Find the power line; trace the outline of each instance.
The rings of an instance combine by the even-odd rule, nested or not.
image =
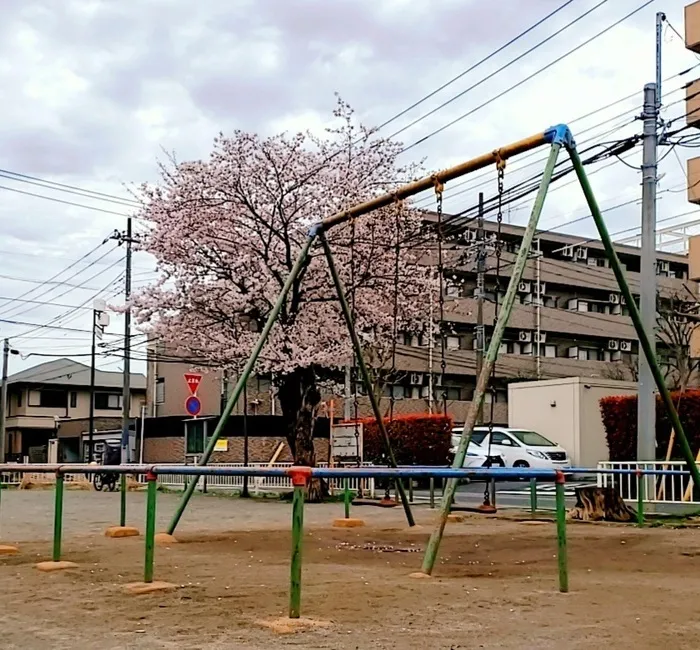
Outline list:
[[[601,0],[600,2],[577,17],[556,31],[537,43],[532,47],[509,61],[493,72],[478,81],[459,93],[451,97],[438,106],[415,119],[411,122],[400,129],[391,134],[387,139],[392,139],[427,118],[441,110],[494,77],[530,54],[586,17],[606,3],[609,0]],[[411,148],[414,144],[404,150]],[[563,8],[562,5],[557,11]]]
[[[423,143],[429,139],[499,99],[563,60],[577,51],[588,45],[595,40],[630,18],[643,9],[651,4],[656,0],[647,0],[642,5],[597,33],[592,37],[581,43],[534,72],[478,106],[463,114],[446,124],[402,149],[402,153],[407,151]]]
[[[38,286],[28,290],[19,296],[18,298],[24,298],[33,293],[42,286],[53,282],[54,280],[67,271],[90,256],[106,243],[106,240],[105,240],[60,271],[52,276],[48,280],[42,281],[38,281],[21,278],[14,278],[11,276],[0,275],[1,278],[24,282],[30,282],[38,284]],[[12,302],[12,301],[1,304],[0,309],[5,307]]]
[[[64,200],[18,189],[0,185],[0,189],[13,192],[62,204],[91,210],[98,212],[125,217],[134,216],[123,213],[87,205]]]
[[[143,205],[134,200],[120,198],[116,196],[94,191],[82,189],[76,186],[68,185],[31,176],[7,170],[0,169],[0,177],[19,182],[25,183],[47,189],[64,192],[70,194],[132,208],[139,208]]]
[[[82,288],[83,285],[98,276],[114,267],[121,260],[117,260],[97,273],[76,286],[68,285],[68,281],[72,280],[94,265],[94,261],[83,268],[78,270],[63,280],[60,285],[49,286],[38,293],[34,294],[34,298],[40,297],[52,292],[60,286],[69,286],[66,290],[53,297],[58,298],[63,296],[67,293],[76,288]],[[31,311],[36,308],[31,307],[27,309],[14,312],[14,307],[10,307],[9,309],[5,309],[6,305],[1,309],[6,315],[14,317]],[[106,251],[98,260],[102,260],[113,252],[114,248]],[[8,311],[13,312],[12,314],[5,313]]]

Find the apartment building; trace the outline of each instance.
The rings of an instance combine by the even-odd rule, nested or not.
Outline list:
[[[514,381],[568,377],[589,377],[635,380],[638,340],[601,242],[574,236],[541,231],[537,238],[518,289],[518,298],[507,327],[496,366],[494,390],[486,396],[485,418],[506,424],[508,384]],[[458,422],[465,419],[476,385],[475,331],[477,324],[476,230],[466,230],[460,243],[446,252],[445,309],[445,376],[441,379],[441,341],[424,336],[401,336],[397,344],[397,366],[401,373],[395,384],[386,386],[381,409],[393,408],[394,413],[439,411],[446,393],[448,413]],[[492,332],[496,299],[502,303],[525,228],[503,223],[501,231],[501,263],[496,265],[496,223],[485,222],[486,262],[483,320],[487,342]],[[184,402],[189,392],[183,375],[191,368],[174,362],[159,363],[157,353],[148,365],[149,415],[185,415]],[[691,271],[689,256],[659,251],[657,261],[659,301],[694,302],[700,271],[700,255]],[[247,413],[267,414],[274,411],[274,398],[270,378],[254,377],[248,385],[246,397]],[[198,390],[204,416],[219,413],[223,383],[219,372],[206,373]],[[639,291],[640,249],[629,246],[618,246],[617,253],[625,267],[633,294]],[[360,382],[349,388],[353,413],[356,393],[359,415],[369,415],[369,406]],[[343,374],[338,374],[339,389],[333,403],[334,417],[343,417]],[[243,399],[235,412],[243,413]],[[664,345],[659,342],[659,353],[664,356]]]
[[[90,367],[70,359],[62,358],[41,364],[14,374],[8,378],[8,415],[6,421],[7,447],[7,459],[19,461],[27,457],[33,462],[47,462],[49,441],[58,439],[65,448],[61,457],[77,461],[80,456],[80,441],[88,429],[88,419],[90,408]],[[96,429],[121,429],[123,373],[95,370],[94,411]],[[146,397],[145,375],[133,373],[131,377],[131,393],[130,414],[133,419],[139,416]],[[76,421],[80,426],[64,427],[64,432],[59,434],[60,425]]]

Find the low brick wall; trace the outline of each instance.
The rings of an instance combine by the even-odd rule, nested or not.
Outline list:
[[[144,440],[144,463],[180,463],[184,461],[185,454],[184,437],[157,437]],[[284,441],[284,448],[276,462],[292,462],[292,456],[289,448],[283,437],[251,437],[248,444],[249,452],[249,463],[265,463],[270,461],[279,444]],[[244,439],[240,437],[228,437],[228,452],[214,452],[211,459],[211,463],[243,463]],[[314,443],[317,462],[327,462],[329,441],[325,439],[315,439]]]

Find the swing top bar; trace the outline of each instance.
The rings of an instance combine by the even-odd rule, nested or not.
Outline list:
[[[461,176],[484,168],[494,163],[503,165],[507,159],[546,144],[558,144],[572,150],[575,146],[573,138],[568,126],[561,124],[549,128],[544,132],[502,147],[493,151],[400,187],[396,191],[385,194],[332,215],[313,225],[309,234],[314,236],[348,220],[387,206],[398,200],[404,199],[431,188],[440,186],[446,182]]]

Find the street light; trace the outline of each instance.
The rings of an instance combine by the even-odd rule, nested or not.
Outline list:
[[[4,463],[6,456],[6,417],[8,408],[7,399],[8,364],[9,354],[20,355],[19,351],[10,347],[9,338],[5,338],[3,348],[2,381],[0,391],[0,462]]]

